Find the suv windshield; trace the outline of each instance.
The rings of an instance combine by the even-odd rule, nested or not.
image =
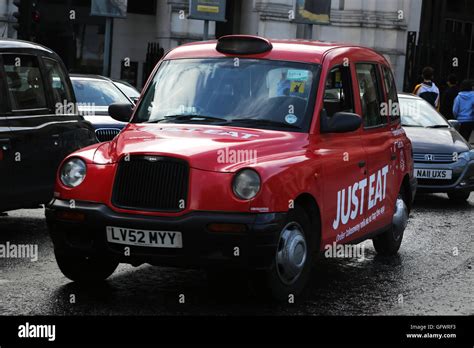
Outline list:
[[[402,126],[411,127],[441,128],[445,128],[450,127],[448,123],[429,103],[422,99],[412,98],[406,98],[402,96],[399,96],[400,111]]]
[[[163,61],[146,92],[132,122],[150,122],[225,124],[256,128],[285,129],[296,131],[308,131],[314,106],[316,87],[320,69],[320,65],[267,60],[234,58],[217,58],[213,59],[184,59]]]

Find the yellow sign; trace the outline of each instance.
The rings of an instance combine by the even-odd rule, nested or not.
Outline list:
[[[219,8],[220,7],[216,6],[199,5],[198,4],[197,9],[199,12],[214,13],[219,13]]]
[[[304,92],[305,87],[305,83],[301,81],[293,81],[291,82],[290,91],[292,93],[296,93],[303,94]]]

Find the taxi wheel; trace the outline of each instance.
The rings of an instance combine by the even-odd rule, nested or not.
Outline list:
[[[76,282],[97,282],[102,281],[109,277],[116,269],[119,263],[113,260],[102,257],[98,255],[88,256],[81,255],[76,252],[69,250],[55,250],[55,255],[58,266],[63,274],[69,279]]]
[[[454,192],[448,193],[448,195],[449,199],[453,201],[460,202],[468,200],[471,192],[467,191],[469,192]]]
[[[258,272],[254,274],[253,283],[256,291],[261,295],[269,295],[274,300],[282,302],[288,302],[291,295],[295,298],[302,293],[309,278],[314,257],[314,240],[319,240],[317,235],[310,239],[310,233],[316,232],[311,230],[311,222],[305,210],[301,206],[297,206],[289,212],[287,219],[280,233],[278,244],[275,252],[275,256],[271,268],[265,272]]]
[[[395,210],[393,214],[392,223],[391,228],[382,234],[372,239],[374,247],[378,254],[389,256],[395,255],[398,251],[401,245],[405,228],[406,228],[408,222],[409,210],[403,188],[402,188],[395,205]]]

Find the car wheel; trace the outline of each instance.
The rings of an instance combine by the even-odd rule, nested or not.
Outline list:
[[[468,200],[471,192],[451,192],[447,194],[450,200],[458,202],[462,202]]]
[[[401,245],[405,228],[406,228],[408,222],[409,210],[406,201],[406,197],[403,188],[397,198],[397,199],[390,229],[372,239],[374,247],[378,254],[389,256],[395,255],[398,251]]]
[[[262,295],[270,295],[272,299],[283,302],[288,301],[291,294],[295,297],[302,293],[309,278],[314,257],[314,241],[319,239],[319,231],[312,231],[310,219],[302,207],[297,206],[289,212],[287,219],[280,233],[277,247],[275,251],[275,257],[270,269],[264,272],[258,272],[254,274],[254,285],[257,291]]]
[[[97,282],[102,281],[109,277],[116,269],[119,263],[116,261],[96,255],[90,256],[81,255],[74,251],[70,250],[55,250],[55,255],[58,266],[63,274],[69,279],[76,282]]]

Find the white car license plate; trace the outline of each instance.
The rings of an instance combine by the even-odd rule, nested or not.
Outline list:
[[[448,170],[432,169],[417,168],[416,170],[415,168],[415,174],[416,178],[429,179],[448,180],[452,178],[452,170]]]
[[[155,231],[136,229],[132,229],[119,227],[107,226],[106,229],[108,242],[113,243],[147,247],[170,248],[182,248],[182,236],[181,232],[171,231]]]

